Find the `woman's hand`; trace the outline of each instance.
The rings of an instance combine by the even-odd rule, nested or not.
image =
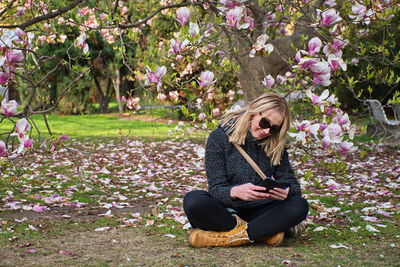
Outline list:
[[[273,200],[285,200],[287,198],[290,188],[291,187],[289,187],[285,189],[277,188],[273,188],[273,189],[269,191],[267,195],[270,195],[267,197]]]
[[[265,190],[265,187],[259,186],[254,185],[250,183],[246,183],[241,185],[232,187],[230,193],[232,199],[234,199],[238,198],[247,201],[254,201],[264,199],[270,196],[270,194],[261,192],[258,192]]]

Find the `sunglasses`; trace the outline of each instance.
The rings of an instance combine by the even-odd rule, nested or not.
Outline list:
[[[273,125],[272,126],[270,122],[267,118],[263,117],[262,116],[259,122],[259,127],[263,129],[267,129],[267,128],[271,129],[269,131],[271,134],[272,135],[279,133],[281,126]],[[261,117],[261,112],[260,115]]]

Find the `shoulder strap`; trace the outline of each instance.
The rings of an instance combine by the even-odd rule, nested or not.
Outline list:
[[[238,150],[248,162],[259,175],[262,179],[266,179],[267,178],[266,176],[261,170],[258,166],[245,151],[241,146],[236,143],[234,143],[235,146]]]

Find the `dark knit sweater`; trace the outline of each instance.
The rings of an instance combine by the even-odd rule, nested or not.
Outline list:
[[[225,207],[239,208],[243,208],[261,206],[272,201],[271,199],[266,199],[255,201],[246,201],[239,199],[233,200],[230,196],[230,191],[233,186],[248,183],[259,184],[262,180],[257,173],[229,140],[227,134],[223,128],[219,127],[211,133],[207,141],[205,159],[206,171],[208,182],[208,187],[209,193]],[[280,165],[274,166],[271,164],[271,160],[266,154],[263,147],[260,144],[263,140],[254,140],[249,132],[244,145],[242,146],[263,172],[269,177],[273,176],[275,180],[290,183],[290,195],[301,195],[300,186],[296,178],[289,162],[287,150],[285,150],[281,159]]]

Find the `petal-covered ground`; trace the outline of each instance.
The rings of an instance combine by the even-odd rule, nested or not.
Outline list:
[[[34,153],[16,165],[20,168],[19,175],[11,174],[3,174],[1,179],[0,202],[1,217],[21,219],[25,216],[57,216],[64,218],[87,215],[100,216],[111,216],[115,213],[130,214],[122,221],[128,225],[147,225],[157,223],[157,220],[141,221],[144,214],[150,214],[160,219],[171,218],[180,224],[188,226],[181,206],[183,194],[194,189],[207,189],[204,167],[204,145],[185,140],[175,141],[146,142],[135,140],[110,139],[105,142],[98,142],[92,139],[79,142],[75,140],[54,154],[42,153]],[[310,157],[300,150],[290,149],[292,164],[301,182],[306,197],[315,211],[309,215],[309,222],[322,224],[339,223],[351,223],[354,213],[376,229],[387,223],[394,223],[399,207],[399,193],[400,153],[398,149],[380,145],[368,144],[364,149],[346,157],[345,163],[335,163],[330,156],[321,153],[316,157]]]

